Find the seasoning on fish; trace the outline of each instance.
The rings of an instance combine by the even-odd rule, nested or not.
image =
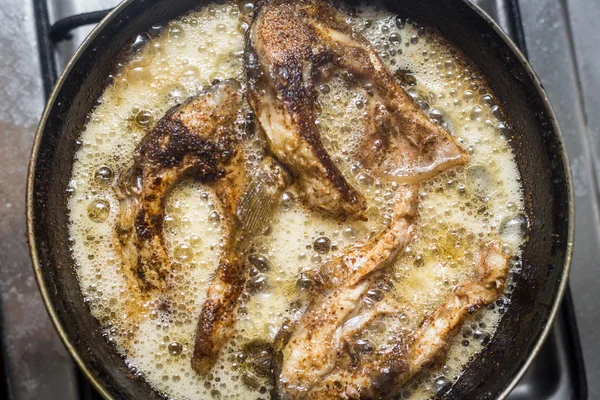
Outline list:
[[[388,178],[413,183],[426,179],[449,167],[464,164],[467,155],[449,134],[431,121],[404,90],[374,50],[368,40],[354,30],[333,7],[320,0],[291,1],[287,0],[264,0],[259,2],[252,24],[247,34],[246,65],[249,87],[249,100],[265,132],[273,154],[291,168],[298,181],[300,192],[312,206],[338,217],[363,217],[365,206],[364,197],[348,183],[323,146],[316,123],[318,102],[316,84],[337,70],[347,71],[355,77],[366,90],[373,106],[371,130],[366,131],[357,154],[364,164]]]
[[[116,230],[116,245],[132,283],[132,290],[138,289],[144,292],[151,290],[166,291],[171,263],[164,246],[163,223],[165,214],[164,205],[166,198],[174,186],[185,177],[190,177],[206,183],[216,183],[219,197],[227,210],[234,210],[248,178],[242,152],[238,151],[239,141],[236,137],[234,126],[238,116],[237,112],[243,101],[238,82],[227,81],[212,86],[203,93],[170,110],[142,140],[135,152],[133,165],[123,174],[117,188],[120,201],[119,221]],[[230,182],[223,182],[223,177]]]
[[[497,242],[482,244],[476,260],[477,269],[474,276],[456,287],[441,306],[432,314],[424,319],[417,331],[408,337],[397,337],[396,343],[384,349],[374,349],[371,354],[354,359],[348,350],[352,347],[352,334],[367,327],[379,314],[400,315],[400,310],[389,304],[367,312],[356,304],[369,286],[369,281],[363,281],[350,288],[334,290],[306,314],[313,314],[308,326],[305,315],[295,328],[286,327],[279,344],[281,353],[276,359],[279,364],[275,369],[276,386],[282,399],[311,399],[316,400],[342,398],[354,399],[365,398],[385,398],[395,393],[398,388],[424,369],[442,361],[449,346],[447,341],[455,334],[467,315],[497,300],[503,292],[508,276],[508,257],[504,255]]]

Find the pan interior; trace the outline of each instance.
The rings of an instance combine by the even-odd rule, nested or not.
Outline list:
[[[531,224],[530,240],[525,248],[523,273],[517,276],[513,300],[493,341],[459,380],[451,392],[457,396],[483,390],[491,396],[505,386],[509,378],[520,366],[551,310],[530,304],[551,304],[558,289],[559,278],[566,258],[568,229],[568,188],[563,164],[560,144],[531,77],[510,50],[468,6],[444,2],[426,7],[421,4],[399,6],[394,2],[386,2],[385,6],[398,13],[437,27],[480,68],[500,101],[514,131],[525,133],[512,140],[526,193],[526,208]],[[84,307],[73,268],[62,268],[73,264],[68,248],[65,193],[70,176],[73,156],[76,150],[76,140],[96,99],[105,86],[105,79],[114,68],[113,63],[120,49],[136,34],[154,24],[185,13],[198,5],[185,1],[175,7],[157,1],[126,3],[80,56],[57,94],[43,131],[36,161],[34,189],[34,231],[50,301],[67,337],[92,374],[116,397],[149,396],[152,390],[140,380],[130,380],[123,371],[122,361],[100,337],[99,326]],[[481,379],[494,370],[496,379]]]

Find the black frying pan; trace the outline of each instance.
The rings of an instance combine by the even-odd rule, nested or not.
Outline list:
[[[523,272],[515,277],[515,290],[495,336],[444,397],[479,399],[505,397],[514,386],[540,348],[558,308],[566,285],[573,244],[574,200],[569,168],[562,137],[546,95],[528,63],[497,25],[472,4],[461,0],[382,0],[384,6],[401,15],[435,27],[476,63],[493,90],[514,132],[512,140],[525,192],[526,211],[531,222],[529,236],[523,255]],[[28,181],[27,208],[30,248],[36,275],[45,303],[56,327],[71,354],[88,377],[106,398],[125,399],[151,399],[160,397],[141,379],[134,379],[117,352],[102,338],[100,327],[84,304],[68,243],[66,190],[70,177],[79,134],[86,123],[86,118],[100,96],[119,52],[138,33],[161,21],[169,20],[209,2],[200,0],[126,0],[105,18],[82,45],[61,77],[43,114],[34,144]]]

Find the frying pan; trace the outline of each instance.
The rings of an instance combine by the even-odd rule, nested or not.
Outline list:
[[[573,245],[574,219],[574,200],[569,166],[563,141],[553,112],[541,84],[522,54],[493,21],[472,3],[461,0],[381,0],[383,6],[400,15],[435,27],[477,65],[495,94],[512,129],[510,140],[521,175],[529,224],[529,239],[524,246],[522,272],[514,276],[514,290],[510,304],[503,305],[505,311],[496,333],[485,349],[469,363],[465,371],[443,398],[505,398],[523,374],[546,338],[566,287]],[[138,33],[146,30],[154,24],[172,19],[210,2],[202,0],[125,0],[98,25],[76,53],[58,82],[45,110],[35,139],[28,178],[27,209],[29,243],[37,280],[50,315],[64,343],[79,366],[104,397],[116,399],[157,399],[161,397],[142,379],[133,377],[120,356],[102,336],[100,326],[85,306],[76,275],[75,264],[68,246],[68,219],[66,191],[71,173],[79,135],[104,88],[120,51]]]

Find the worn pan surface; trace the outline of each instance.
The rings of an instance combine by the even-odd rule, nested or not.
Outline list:
[[[548,332],[566,285],[572,249],[574,212],[570,172],[562,137],[547,98],[531,68],[516,48],[494,23],[475,6],[462,0],[383,1],[384,6],[401,15],[435,27],[476,63],[495,93],[515,134],[511,143],[515,150],[525,192],[526,210],[531,223],[523,258],[523,272],[517,276],[512,300],[492,341],[470,365],[445,397],[452,398],[501,398],[507,395],[539,349]],[[120,50],[138,33],[161,21],[167,21],[209,2],[200,0],[126,0],[101,22],[76,54],[59,81],[43,115],[35,141],[28,180],[27,209],[30,246],[36,276],[46,305],[57,329],[71,354],[88,377],[106,398],[125,399],[151,399],[160,397],[142,380],[133,378],[121,358],[101,335],[100,326],[84,304],[67,244],[68,232],[66,189],[70,178],[78,136],[102,91]]]

